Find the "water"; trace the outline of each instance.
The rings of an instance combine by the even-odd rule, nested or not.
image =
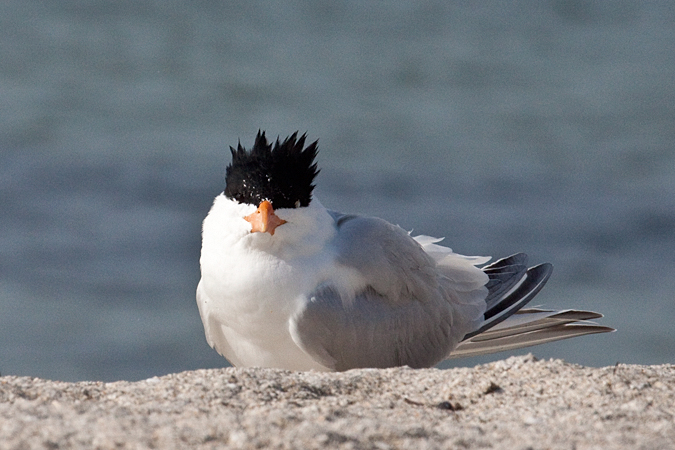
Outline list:
[[[543,358],[556,357],[588,365],[673,363],[675,336],[675,84],[675,9],[670,2],[537,1],[464,3],[456,2],[248,2],[124,1],[7,1],[0,4],[0,243],[0,373],[68,380],[134,380],[178,371],[226,364],[206,343],[193,295],[199,276],[200,223],[222,185],[229,145],[250,145],[259,127],[272,136],[307,130],[309,139],[320,139],[318,198],[331,209],[377,215],[418,233],[441,236],[459,253],[499,256],[526,251],[534,263],[552,261],[555,274],[536,301],[547,306],[584,308],[604,312],[603,323],[620,329],[616,333],[565,341],[528,350]],[[467,366],[486,359],[453,361]]]

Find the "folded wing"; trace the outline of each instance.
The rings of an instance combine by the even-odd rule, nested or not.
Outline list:
[[[319,285],[305,300],[290,322],[290,332],[295,343],[322,365],[338,371],[364,367],[380,368],[406,365],[415,368],[433,366],[444,359],[485,354],[524,347],[587,334],[614,331],[588,321],[602,316],[588,311],[552,311],[523,308],[542,288],[553,271],[550,263],[527,268],[527,256],[521,253],[497,261],[480,269],[474,266],[484,263],[487,258],[470,257],[454,254],[450,249],[435,244],[439,240],[424,236],[413,239],[404,230],[381,219],[332,213],[338,232],[333,247],[337,273]]]
[[[317,287],[308,297],[289,325],[294,342],[321,364],[334,370],[345,370],[361,367],[381,368],[407,365],[415,368],[432,366],[444,359],[469,331],[481,323],[485,309],[486,283],[489,279],[482,271],[456,254],[456,268],[445,267],[443,274],[439,274],[437,262],[403,229],[376,218],[342,215],[334,213],[338,233],[333,248],[336,264],[336,274]],[[351,279],[347,286],[342,282],[345,278]]]

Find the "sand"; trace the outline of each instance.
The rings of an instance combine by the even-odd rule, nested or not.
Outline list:
[[[529,354],[471,368],[413,370],[408,368],[355,370],[342,373],[292,372],[279,370],[234,368],[190,371],[136,382],[87,382],[69,383],[26,377],[0,376],[0,448],[92,449],[257,448],[431,449],[442,448],[477,449],[610,449],[615,448],[648,449],[675,448],[675,365],[648,366],[626,365],[592,369],[556,360],[538,361]]]

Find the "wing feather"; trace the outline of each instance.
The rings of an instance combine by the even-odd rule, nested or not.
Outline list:
[[[469,260],[459,255],[450,256],[451,251],[439,253],[440,264],[422,246],[434,245],[433,242],[418,243],[404,230],[381,219],[332,213],[338,230],[333,249],[338,268],[359,274],[363,284],[354,290],[347,289],[339,278],[340,270],[311,293],[291,320],[290,331],[295,343],[320,363],[335,370],[346,370],[359,367],[388,367],[406,365],[413,367],[430,367],[443,360],[468,332],[482,322],[487,292],[484,286],[489,278]]]
[[[542,288],[552,273],[552,266],[546,263],[527,269],[527,255],[520,253],[497,261],[480,269],[475,265],[485,263],[489,258],[457,255],[449,248],[437,245],[438,239],[422,236],[413,239],[407,232],[381,219],[332,213],[337,231],[333,249],[337,271],[310,294],[290,321],[290,333],[295,343],[320,364],[339,371],[363,367],[380,368],[407,365],[415,368],[432,366],[444,359],[493,353],[589,334],[614,331],[589,321],[602,316],[590,311],[522,309]]]

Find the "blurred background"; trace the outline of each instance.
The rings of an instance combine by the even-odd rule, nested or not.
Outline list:
[[[460,253],[501,257],[523,250],[533,263],[552,261],[555,275],[533,303],[556,308],[583,308],[605,313],[601,323],[619,329],[616,333],[579,338],[517,352],[593,366],[674,363],[675,335],[675,5],[669,1],[532,0],[528,1],[247,1],[238,2],[170,0],[6,0],[0,3],[0,373],[64,380],[136,380],[177,371],[224,366],[227,362],[207,346],[193,293],[199,280],[200,227],[214,197],[223,190],[230,145],[250,146],[258,129],[282,138],[297,130],[320,143],[317,197],[330,209],[380,216],[418,234],[447,237],[444,243]],[[486,358],[453,361],[452,365],[469,365],[510,356],[505,353]]]

